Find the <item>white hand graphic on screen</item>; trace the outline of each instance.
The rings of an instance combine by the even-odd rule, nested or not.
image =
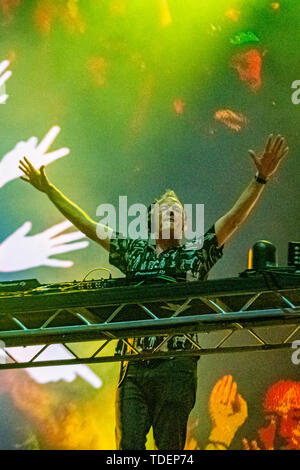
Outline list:
[[[23,174],[19,168],[19,160],[24,157],[25,154],[34,167],[38,168],[43,165],[47,165],[60,158],[65,156],[70,152],[69,148],[62,148],[49,153],[46,153],[60,131],[60,127],[56,126],[53,126],[39,144],[37,137],[32,137],[25,141],[20,141],[14,148],[3,157],[0,163],[0,188],[10,181],[19,177]]]
[[[89,241],[83,241],[75,243],[69,243],[81,239],[86,236],[78,231],[65,234],[60,234],[73,225],[69,221],[65,221],[47,229],[39,234],[31,236],[26,235],[30,232],[32,226],[31,222],[26,222],[0,244],[0,272],[12,272],[40,266],[45,266],[65,268],[69,268],[74,264],[73,261],[62,260],[50,257],[55,255],[85,248],[89,245]]]
[[[4,104],[6,101],[8,97],[8,96],[3,89],[4,93],[3,94],[1,89],[7,80],[11,77],[12,73],[11,71],[7,70],[6,70],[10,63],[8,60],[3,60],[5,61],[0,62],[0,104]]]

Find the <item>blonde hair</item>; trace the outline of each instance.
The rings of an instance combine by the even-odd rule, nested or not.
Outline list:
[[[153,201],[148,207],[148,232],[151,232],[151,226],[152,208],[153,210],[152,205],[156,204],[160,204],[163,201],[168,198],[172,198],[175,199],[181,204],[181,203],[176,193],[171,189],[166,189],[164,193]]]
[[[175,190],[170,189],[166,189],[164,193],[162,195],[155,199],[154,203],[160,203],[164,200],[168,198],[172,198],[177,200],[179,203],[180,201],[177,195],[174,191]]]

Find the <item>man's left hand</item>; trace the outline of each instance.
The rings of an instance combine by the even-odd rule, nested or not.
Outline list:
[[[285,138],[280,135],[275,136],[275,137],[271,134],[269,137],[264,150],[259,156],[253,150],[249,150],[249,153],[253,160],[258,171],[258,176],[266,180],[273,176],[277,170],[281,161],[287,154],[289,149],[286,142]]]

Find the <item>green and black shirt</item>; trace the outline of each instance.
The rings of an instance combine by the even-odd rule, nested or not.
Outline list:
[[[110,242],[109,263],[115,266],[127,276],[134,272],[139,273],[162,270],[175,275],[186,273],[186,281],[201,280],[206,280],[210,270],[223,255],[223,245],[219,249],[214,224],[204,235],[200,240],[196,238],[176,248],[170,248],[159,254],[156,253],[155,246],[152,240],[122,238],[121,234],[116,232]],[[146,350],[150,351],[158,346],[164,338],[160,336],[136,338],[133,344],[137,350]],[[175,336],[163,345],[165,346],[160,350],[189,349],[192,347],[192,343],[183,336]]]

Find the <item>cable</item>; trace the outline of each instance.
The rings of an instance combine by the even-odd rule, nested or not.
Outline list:
[[[110,273],[110,277],[111,277],[112,273],[108,268],[100,267],[99,268],[95,268],[89,271],[85,276],[82,281],[82,282],[86,280],[87,276],[93,272],[99,270],[104,270],[109,272]]]
[[[165,275],[158,275],[150,279],[153,280],[162,279],[171,282],[177,282],[176,279],[173,278]],[[136,287],[144,283],[146,280],[149,281],[149,277],[148,279],[144,279],[139,282],[139,283],[134,285],[134,287]]]

